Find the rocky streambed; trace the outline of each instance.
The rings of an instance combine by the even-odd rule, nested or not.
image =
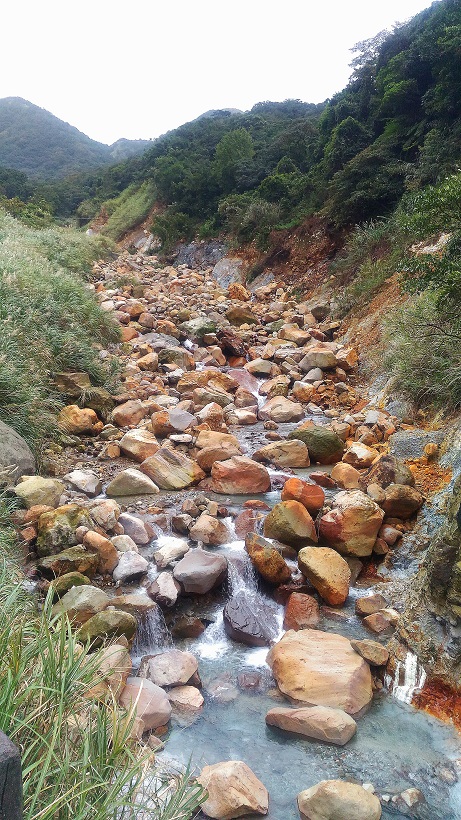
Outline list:
[[[157,759],[164,767],[192,762],[209,794],[203,815],[217,818],[266,815],[274,820],[289,818],[460,818],[459,739],[454,728],[410,706],[426,675],[413,655],[400,646],[390,657],[387,645],[394,635],[404,607],[405,571],[399,564],[425,499],[409,466],[391,454],[392,439],[406,428],[380,405],[371,403],[357,382],[358,351],[341,343],[341,324],[330,319],[328,305],[294,301],[289,291],[275,283],[251,292],[236,283],[223,290],[208,271],[160,266],[154,257],[141,255],[94,267],[95,296],[121,325],[123,343],[100,356],[115,355],[121,361],[123,392],[114,398],[90,384],[87,374],[59,373],[55,384],[68,401],[59,418],[63,444],[47,453],[48,477],[20,477],[14,489],[26,509],[17,514],[17,525],[33,559],[30,572],[44,592],[52,586],[56,612],[66,612],[83,640],[106,644],[99,697],[111,689],[123,708],[137,711],[132,734],[158,748]],[[437,443],[428,441],[421,464],[437,460]]]

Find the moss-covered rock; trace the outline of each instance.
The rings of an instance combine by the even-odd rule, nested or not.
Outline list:
[[[345,447],[344,443],[334,431],[326,427],[312,424],[308,426],[299,428],[291,432],[288,437],[290,439],[297,439],[305,443],[308,449],[311,460],[321,464],[334,464],[341,460]]]
[[[87,510],[76,504],[68,504],[42,514],[39,520],[37,543],[37,552],[40,557],[59,553],[65,548],[77,545],[76,529],[81,526],[92,528],[92,522]]]
[[[136,619],[132,614],[114,609],[107,609],[91,617],[78,631],[77,635],[78,639],[84,643],[89,641],[94,648],[102,646],[105,642],[124,635],[130,643],[136,633],[137,623]]]

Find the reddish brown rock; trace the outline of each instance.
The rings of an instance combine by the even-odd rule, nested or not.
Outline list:
[[[145,417],[145,409],[139,400],[130,400],[115,408],[112,413],[113,422],[120,427],[134,427]]]
[[[349,492],[345,491],[338,494],[335,499],[331,510],[321,517],[319,524],[319,539],[344,555],[367,556],[371,554],[384,516],[383,512],[376,503],[361,491],[356,490]]]
[[[295,477],[287,480],[284,485],[281,495],[281,500],[284,501],[294,500],[302,504],[312,516],[316,515],[323,506],[325,499],[325,494],[322,488],[316,484],[312,484]]]
[[[408,519],[418,511],[424,502],[423,496],[414,488],[408,485],[390,484],[385,490],[385,500],[382,505],[385,512],[388,516],[393,518]]]
[[[290,596],[287,603],[284,616],[284,628],[288,630],[298,630],[317,626],[320,618],[319,611],[319,607],[317,601],[311,596],[303,593],[293,592]]]
[[[269,473],[265,467],[244,456],[235,456],[227,460],[214,463],[211,472],[211,488],[214,492],[222,494],[245,494],[264,493],[268,491],[271,485]]]

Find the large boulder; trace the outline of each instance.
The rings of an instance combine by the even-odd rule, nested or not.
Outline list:
[[[343,461],[347,464],[357,469],[369,468],[378,457],[377,451],[360,442],[354,442],[346,451],[343,456]]]
[[[14,430],[2,421],[0,421],[0,485],[13,483],[22,475],[32,475],[35,471],[35,460],[33,454],[26,441]]]
[[[74,489],[81,492],[90,497],[94,497],[98,495],[102,492],[102,484],[95,473],[89,470],[85,470],[75,469],[63,477],[71,486]]]
[[[98,588],[90,585],[81,585],[74,587],[67,592],[53,608],[53,614],[67,614],[70,620],[73,624],[82,625],[94,615],[103,610],[110,604],[110,598],[106,593]]]
[[[385,454],[371,465],[372,466],[361,475],[360,484],[364,490],[371,484],[377,484],[384,488],[393,483],[412,486],[415,484],[415,479],[409,468],[401,461],[394,456]]]
[[[14,490],[16,495],[28,509],[34,506],[42,505],[56,508],[58,507],[61,496],[65,491],[65,487],[63,483],[57,479],[47,478],[39,476],[27,476],[21,482],[17,484]]]
[[[223,612],[224,627],[227,634],[235,641],[252,646],[261,646],[270,645],[276,636],[278,629],[278,624],[274,613],[265,606],[262,598],[257,603],[254,598],[250,599],[245,591],[240,591],[231,598],[225,605]]]
[[[94,530],[90,530],[83,536],[83,546],[99,555],[99,562],[98,566],[99,570],[102,574],[109,574],[113,572],[119,561],[118,551],[112,541]]]
[[[314,786],[298,794],[297,800],[301,820],[380,820],[382,814],[380,801],[376,796],[359,785],[352,783],[334,780],[322,781]]]
[[[309,705],[320,705],[339,708],[352,715],[356,714],[370,702],[372,697],[372,680],[369,666],[353,649],[349,640],[341,635],[308,629],[297,631],[288,631],[268,653],[267,662],[271,669],[281,691],[293,701]]]
[[[264,536],[275,539],[298,549],[313,543],[317,543],[317,536],[314,523],[310,515],[302,504],[297,501],[283,501],[275,505],[264,521]]]
[[[288,479],[285,483],[281,495],[281,500],[284,501],[294,500],[302,504],[312,516],[316,516],[320,509],[322,508],[325,501],[325,495],[324,491],[319,485],[305,481],[296,477]]]
[[[221,494],[255,494],[267,492],[271,486],[270,476],[266,468],[249,458],[242,456],[234,456],[226,461],[214,463],[211,472],[211,489],[215,492]]]
[[[286,630],[295,630],[304,629],[308,627],[316,627],[320,619],[319,606],[315,598],[308,594],[297,592],[293,592],[289,598],[286,606],[283,625]]]
[[[275,442],[265,445],[253,454],[253,460],[260,462],[271,463],[278,467],[301,468],[309,467],[310,463],[309,454],[306,446],[303,442],[296,440],[291,441],[285,441]]]
[[[77,545],[61,552],[55,555],[46,556],[39,561],[37,565],[39,571],[47,578],[55,578],[69,573],[78,572],[90,578],[94,576],[98,568],[99,562],[99,554],[91,552],[81,545]]]
[[[214,546],[218,546],[227,543],[231,540],[231,534],[226,524],[221,520],[203,512],[190,529],[189,534],[191,540],[198,542],[202,542],[207,545]]]
[[[119,562],[113,572],[113,578],[115,582],[126,583],[132,582],[139,579],[147,572],[149,565],[147,560],[137,552],[132,551],[122,552]]]
[[[357,725],[354,719],[343,710],[322,706],[313,706],[311,707],[302,707],[293,709],[288,707],[275,707],[266,714],[266,723],[277,728],[300,735],[307,738],[342,746],[348,742],[356,732]]]
[[[189,544],[184,539],[172,537],[170,536],[165,543],[161,542],[163,544],[154,553],[154,559],[159,569],[163,569],[173,562],[184,557],[184,556],[189,550]]]
[[[321,517],[319,524],[319,539],[343,554],[360,557],[367,556],[371,554],[385,514],[372,499],[359,490],[341,492],[335,497],[332,509]]]
[[[94,435],[103,426],[94,410],[87,408],[81,408],[76,405],[68,405],[61,409],[58,419],[58,424],[65,433],[72,435],[84,435],[82,434]]]
[[[77,528],[81,526],[88,528],[93,526],[87,510],[76,504],[68,504],[42,514],[39,519],[38,527],[37,552],[40,557],[61,552],[64,548],[75,546],[78,542],[76,534]]]
[[[125,455],[140,463],[157,452],[160,448],[156,438],[153,434],[143,428],[128,431],[119,442],[121,452]]]
[[[105,643],[116,638],[123,636],[130,642],[133,638],[136,632],[137,624],[136,618],[132,615],[125,612],[110,608],[98,613],[94,615],[81,626],[77,634],[78,639],[83,643],[89,642],[93,648],[99,647]]]
[[[137,717],[143,721],[146,730],[154,730],[167,724],[171,716],[172,708],[165,691],[151,681],[144,678],[129,676],[120,697],[120,705],[125,709],[129,711],[134,710]]]
[[[260,409],[258,413],[259,418],[263,420],[271,420],[277,423],[296,422],[302,420],[306,414],[301,404],[294,402],[289,399],[279,395],[269,399]]]
[[[341,460],[344,452],[345,447],[344,443],[334,431],[326,427],[314,424],[310,422],[291,432],[288,437],[290,439],[297,439],[303,441],[306,445],[308,449],[311,461],[323,464],[334,464]]]
[[[424,503],[424,499],[420,492],[413,487],[407,485],[397,484],[390,484],[385,490],[385,499],[381,505],[387,516],[403,519],[407,519],[417,512]]]
[[[210,553],[198,548],[192,549],[176,565],[173,572],[174,579],[180,583],[186,593],[204,594],[208,592],[223,581],[227,573],[227,560],[223,555]]]
[[[197,673],[198,667],[198,662],[196,658],[192,653],[181,651],[177,649],[170,649],[154,656],[148,656],[142,659],[139,671],[139,676],[150,680],[157,685],[163,687],[172,687],[185,685]]]
[[[344,604],[348,596],[351,577],[351,571],[346,561],[334,549],[318,547],[307,547],[300,550],[298,557],[298,565],[303,574],[326,602],[333,606],[339,606]]]
[[[139,470],[132,468],[128,468],[117,474],[107,486],[106,493],[109,497],[119,497],[135,495],[149,495],[159,493],[159,488],[149,477]]]
[[[207,799],[201,806],[202,812],[208,817],[218,820],[229,820],[255,814],[266,815],[268,811],[269,796],[267,790],[245,763],[241,761],[227,761],[208,766],[203,768],[197,780],[207,793]]]
[[[290,581],[291,577],[291,572],[285,560],[279,551],[268,541],[254,533],[250,533],[245,540],[245,547],[250,557],[252,563],[264,580],[271,585],[278,585]]]
[[[337,365],[337,359],[335,353],[327,347],[322,345],[315,345],[310,348],[304,357],[300,361],[299,366],[302,372],[307,373],[312,369],[317,367],[324,370],[334,369]]]
[[[180,452],[163,446],[156,454],[146,459],[141,465],[140,469],[144,473],[160,488],[166,490],[176,490],[183,489],[192,485],[205,478],[205,474],[198,464]]]

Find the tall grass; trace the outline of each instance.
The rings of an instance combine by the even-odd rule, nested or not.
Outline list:
[[[24,588],[24,579],[18,564],[10,557],[14,547],[12,534],[4,525],[9,512],[0,501],[0,727],[21,750],[25,820],[172,820],[188,820],[195,814],[203,795],[201,788],[189,782],[187,771],[166,788],[161,778],[156,777],[151,753],[133,743],[129,738],[134,716],[122,714],[112,699],[96,702],[89,693],[101,678],[98,672],[101,652],[91,652],[77,642],[67,619],[51,615],[51,596],[45,601],[42,612],[38,613],[36,600]],[[158,785],[146,789],[151,782]]]
[[[131,185],[116,198],[103,203],[103,206],[109,214],[109,218],[103,229],[104,235],[116,241],[122,238],[127,232],[140,224],[148,215],[156,200],[156,190],[153,182],[149,180],[140,185]]]
[[[114,321],[101,310],[82,276],[88,274],[91,261],[100,256],[104,247],[99,239],[94,240],[69,229],[50,228],[43,230],[31,229],[0,209],[0,418],[12,426],[36,448],[54,426],[53,414],[59,405],[59,397],[53,393],[52,375],[61,370],[85,370],[94,384],[105,384],[111,377],[109,366],[98,357],[98,346],[119,340],[119,331]]]

